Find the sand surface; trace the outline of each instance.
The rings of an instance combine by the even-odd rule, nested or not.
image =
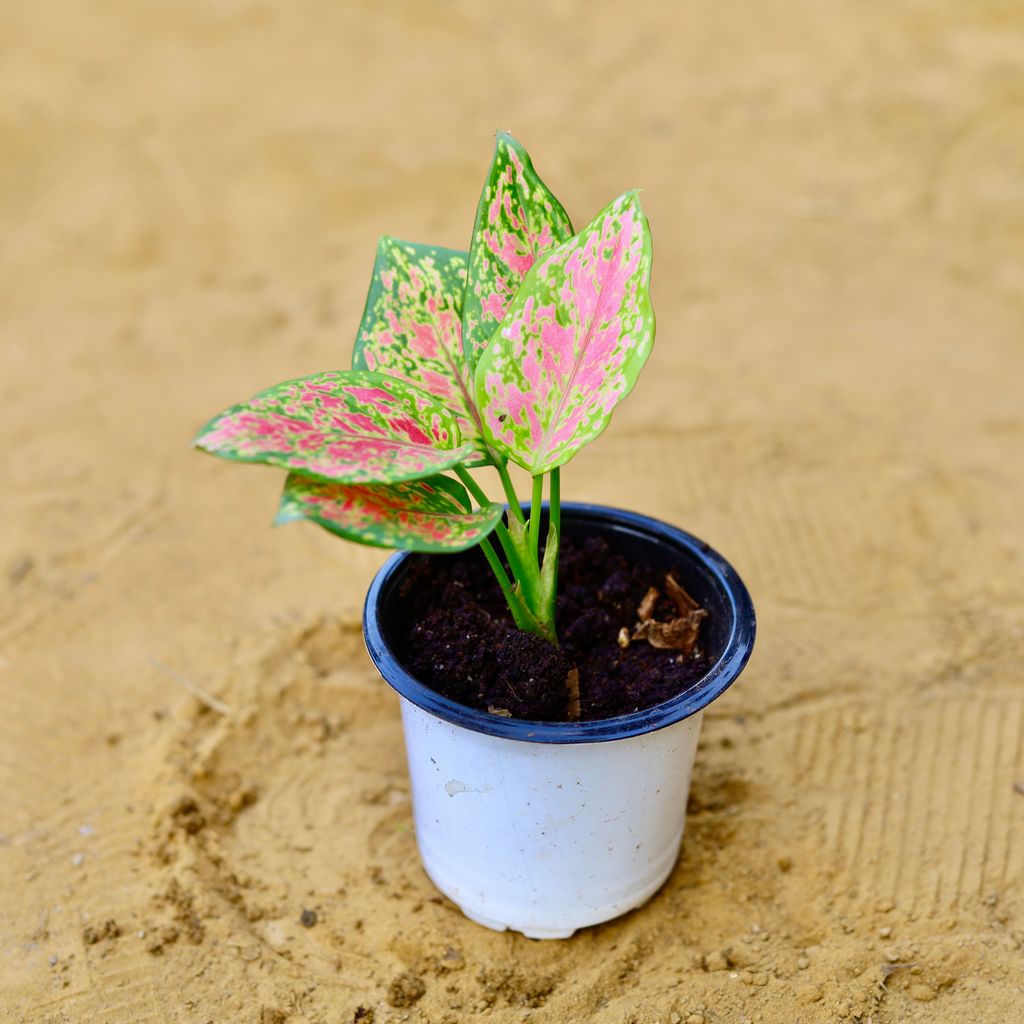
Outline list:
[[[2,4],[0,77],[0,511],[0,1020],[42,1024],[447,1022],[653,1024],[929,1021],[1012,1024],[1024,1019],[1024,576],[1020,559],[1024,487],[1024,11],[1011,0],[828,3],[812,0],[676,3],[146,2]],[[578,225],[620,190],[639,185],[654,228],[658,343],[646,374],[604,438],[563,473],[567,497],[636,507],[697,532],[729,556],[748,581],[760,613],[760,641],[746,675],[707,715],[682,860],[647,908],[556,945],[480,930],[435,893],[417,862],[395,697],[371,672],[358,632],[359,601],[381,557],[306,526],[268,529],[282,477],[270,469],[232,467],[189,451],[190,435],[211,413],[277,380],[347,364],[378,232],[463,247],[497,127],[515,130]]]

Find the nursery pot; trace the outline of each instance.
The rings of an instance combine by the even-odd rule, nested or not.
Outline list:
[[[387,683],[400,694],[417,840],[423,864],[432,881],[474,921],[496,930],[513,929],[533,938],[565,938],[579,928],[611,919],[646,902],[667,879],[677,858],[684,829],[689,783],[704,709],[734,681],[747,662],[754,642],[755,616],[749,594],[735,571],[721,556],[695,537],[652,518],[616,509],[569,503],[562,505],[562,534],[579,539],[598,535],[627,558],[665,570],[676,568],[682,585],[709,613],[702,626],[701,643],[711,663],[708,673],[682,693],[652,708],[608,719],[570,723],[537,722],[500,717],[457,704],[414,677],[400,661],[398,596],[414,556],[404,552],[391,557],[374,578],[364,608],[364,634],[368,652]]]

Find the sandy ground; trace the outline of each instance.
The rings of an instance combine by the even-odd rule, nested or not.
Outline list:
[[[1012,0],[828,3],[817,0],[611,4],[133,2],[2,4],[0,82],[0,511],[0,1019],[38,1024],[444,1022],[660,1024],[1024,1021],[1024,594],[1020,530],[1024,480],[1024,11]],[[212,412],[280,379],[347,364],[378,232],[462,247],[497,127],[514,129],[579,224],[622,188],[640,186],[654,229],[658,344],[645,376],[605,437],[564,472],[567,497],[628,505],[684,525],[727,553],[747,579],[760,611],[760,643],[746,675],[707,715],[682,859],[648,908],[555,945],[480,930],[436,894],[417,864],[395,697],[376,679],[360,646],[357,608],[380,555],[340,543],[309,526],[268,529],[281,478],[271,470],[233,468],[189,451],[191,433]],[[210,711],[187,692],[198,684],[224,704]]]

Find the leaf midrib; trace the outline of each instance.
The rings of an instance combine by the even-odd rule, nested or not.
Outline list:
[[[412,510],[404,506],[388,505],[387,507],[395,511],[406,511],[418,516],[450,519],[475,517],[480,518],[482,515],[482,508],[474,511],[442,512]],[[353,486],[367,486],[365,485],[350,485]]]
[[[412,441],[406,441],[373,435],[369,435],[356,431],[345,433],[341,431],[335,431],[339,436],[350,437],[358,440],[375,441],[385,441],[397,447],[422,449],[428,451],[440,451],[444,452],[455,451],[464,444],[471,443],[460,438],[460,444],[447,449]],[[316,429],[315,424],[307,420],[310,426]],[[283,412],[287,412],[283,407],[278,407]]]

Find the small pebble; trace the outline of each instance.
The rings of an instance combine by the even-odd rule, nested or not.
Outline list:
[[[314,910],[308,909],[303,909],[298,922],[305,928],[311,928],[318,922],[318,915]]]
[[[878,934],[880,938],[885,939],[889,938],[892,934],[892,927],[887,926],[880,929]]]
[[[71,864],[76,867],[80,867],[84,864],[85,858],[85,854],[80,852],[72,855],[71,860]]]
[[[821,989],[816,986],[810,985],[804,985],[799,988],[796,993],[799,999],[805,1003],[815,1003],[821,1001],[823,997],[823,993]]]
[[[786,855],[783,855],[778,858],[777,864],[781,872],[788,872],[792,867],[792,860],[790,856]]]
[[[909,995],[914,999],[918,1001],[925,1002],[933,1001],[936,997],[936,992],[932,987],[924,983],[918,982],[910,986],[908,990]]]
[[[464,969],[466,965],[465,959],[461,951],[453,947],[448,947],[442,956],[440,965],[442,970],[451,971],[456,971]]]
[[[704,966],[707,971],[720,971],[727,970],[729,966],[726,956],[720,951],[716,951],[706,955],[704,959]]]
[[[797,965],[798,969],[802,970],[806,970],[810,965],[810,960],[806,957],[800,957],[797,961]]]

